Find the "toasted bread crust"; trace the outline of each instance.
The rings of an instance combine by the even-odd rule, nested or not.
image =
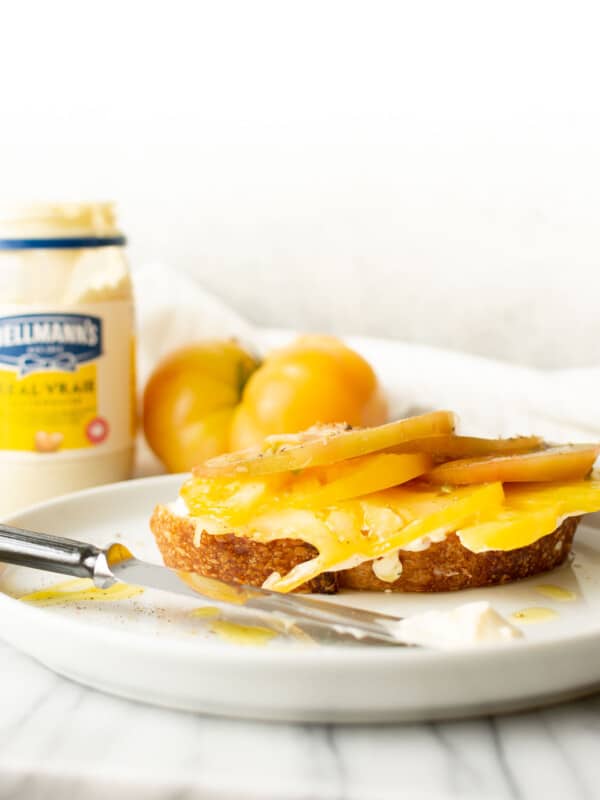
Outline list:
[[[463,547],[457,535],[453,533],[440,542],[432,543],[426,550],[414,552],[400,551],[399,556],[402,566],[402,575],[392,583],[382,581],[374,574],[371,563],[367,562],[340,574],[340,587],[356,590],[378,591],[391,590],[395,592],[440,592],[502,584],[524,578],[550,570],[562,564],[569,554],[579,518],[566,519],[554,532],[525,547],[507,551],[491,551],[475,553]]]
[[[150,522],[150,527],[154,535],[165,564],[170,567],[224,580],[259,586],[274,572],[285,574],[295,566],[316,556],[318,552],[312,545],[297,539],[282,539],[267,543],[256,542],[231,534],[221,535],[201,534],[199,545],[195,546],[196,526],[190,518],[177,516],[166,507],[159,505],[155,509]],[[324,573],[308,583],[300,587],[298,591],[330,594],[337,592],[337,580],[329,573]]]
[[[374,574],[371,561],[348,570],[323,574],[301,587],[300,591],[331,594],[342,588],[369,591],[420,592],[440,592],[507,583],[550,570],[563,563],[570,551],[579,518],[574,517],[566,520],[552,533],[525,547],[512,550],[475,553],[463,547],[458,537],[453,534],[421,551],[399,551],[399,558],[402,564],[402,574],[393,582],[383,582]],[[267,543],[257,542],[230,534],[216,535],[202,533],[197,546],[194,542],[196,527],[191,519],[176,515],[165,506],[158,505],[152,515],[150,526],[166,565],[170,567],[194,572],[210,577],[259,586],[274,572],[285,574],[298,564],[314,557],[318,553],[312,545],[297,539],[282,539]]]

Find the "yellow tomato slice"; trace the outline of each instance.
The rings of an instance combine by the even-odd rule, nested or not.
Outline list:
[[[543,506],[560,504],[561,513],[575,513],[579,514],[590,513],[600,510],[600,479],[551,483],[516,484],[505,487],[507,505],[514,509],[527,510],[536,510]]]
[[[458,436],[450,434],[425,437],[402,444],[394,448],[394,452],[420,452],[429,454],[438,459],[452,458],[457,459],[501,454],[503,455],[529,452],[540,448],[544,443],[540,436],[524,436],[494,439],[474,437]]]
[[[556,529],[559,516],[557,506],[550,506],[537,511],[530,511],[507,509],[499,513],[496,519],[457,531],[458,536],[463,546],[475,553],[491,550],[499,550],[506,551],[528,546]]]
[[[425,454],[377,454],[355,459],[340,463],[339,467],[324,485],[313,491],[306,491],[300,486],[293,491],[290,499],[294,506],[307,505],[311,507],[331,505],[344,500],[369,494],[402,484],[427,472],[431,465],[431,458]]]
[[[425,473],[431,466],[431,458],[424,454],[375,454],[347,461],[329,467],[313,468],[297,473],[281,473],[253,478],[224,479],[220,478],[193,478],[184,484],[181,493],[191,514],[203,518],[210,517],[219,523],[223,531],[246,523],[254,516],[285,507],[313,509],[335,504],[356,497],[369,494],[402,484]]]
[[[575,516],[600,510],[600,481],[588,480],[565,483],[522,485],[505,487],[506,507],[493,519],[458,531],[458,535],[463,545],[474,552],[480,552],[488,550],[510,550],[527,546],[554,531],[565,517]]]
[[[268,437],[261,449],[252,449],[224,455],[211,459],[194,469],[194,475],[200,476],[249,475],[261,475],[327,465],[375,452],[391,448],[403,442],[431,435],[451,433],[454,427],[454,415],[447,411],[438,411],[420,416],[408,418],[372,428],[347,429],[345,424],[314,428],[299,434]]]
[[[494,456],[482,458],[464,459],[445,463],[434,468],[427,476],[432,483],[454,485],[482,483],[495,481],[514,482],[562,481],[581,478],[589,473],[600,450],[600,445],[573,445],[561,447],[553,447],[537,452],[515,455]]]

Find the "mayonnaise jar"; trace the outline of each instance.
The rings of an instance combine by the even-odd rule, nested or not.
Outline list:
[[[135,393],[132,285],[124,252],[125,239],[117,228],[112,204],[45,205],[0,211],[0,485],[0,516],[39,501],[85,487],[125,479],[131,476],[135,427]]]

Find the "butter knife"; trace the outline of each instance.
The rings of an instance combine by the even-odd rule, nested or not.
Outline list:
[[[28,567],[83,578],[90,578],[97,588],[107,588],[119,582],[192,597],[198,600],[199,595],[226,607],[235,607],[236,613],[258,612],[267,620],[270,616],[275,628],[285,630],[287,626],[315,629],[332,640],[356,639],[368,643],[405,644],[393,631],[393,624],[400,622],[401,618],[321,600],[310,596],[280,593],[265,589],[208,578],[192,573],[178,571],[137,559],[127,547],[120,543],[114,543],[105,548],[100,548],[92,544],[0,524],[0,562]]]

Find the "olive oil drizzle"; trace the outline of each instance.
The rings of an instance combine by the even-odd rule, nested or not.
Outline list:
[[[559,616],[558,612],[552,609],[543,607],[528,607],[513,613],[510,619],[518,624],[532,624],[549,622]]]
[[[105,589],[96,588],[90,579],[84,578],[60,582],[44,589],[21,596],[19,600],[33,605],[48,606],[94,601],[99,602],[113,602],[134,597],[142,593],[144,589],[140,587],[117,583]]]

